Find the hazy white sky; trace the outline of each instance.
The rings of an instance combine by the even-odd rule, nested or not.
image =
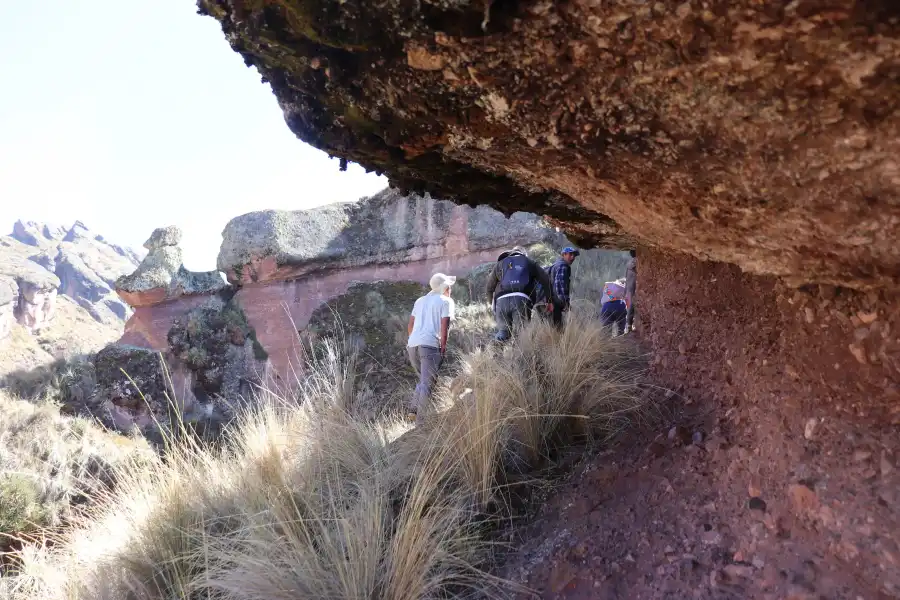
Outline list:
[[[79,218],[93,231],[120,243],[139,247],[156,227],[173,224],[182,228],[186,267],[196,270],[213,270],[224,224],[237,215],[267,208],[298,209],[371,195],[388,182],[354,165],[342,173],[336,160],[298,140],[289,130],[268,85],[231,50],[214,18],[197,16],[194,0],[62,0],[22,1],[0,0],[0,233],[8,233],[17,218],[68,225]]]

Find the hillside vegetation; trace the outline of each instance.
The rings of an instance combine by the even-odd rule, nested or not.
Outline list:
[[[403,388],[391,394],[390,405],[373,419],[371,390],[357,372],[361,359],[355,347],[327,337],[309,358],[311,370],[293,395],[262,389],[253,410],[241,414],[213,447],[186,435],[170,440],[162,453],[148,452],[145,443],[106,432],[88,421],[61,416],[50,399],[64,400],[85,376],[82,364],[57,365],[19,383],[19,390],[35,398],[35,403],[3,398],[3,446],[14,449],[14,459],[3,462],[7,512],[0,516],[0,531],[29,543],[8,558],[6,577],[0,577],[0,591],[9,599],[118,599],[439,598],[483,594],[494,597],[512,588],[489,573],[495,548],[489,540],[491,530],[513,515],[530,490],[554,472],[560,449],[604,442],[654,412],[638,384],[643,364],[631,346],[598,327],[591,301],[581,301],[562,335],[540,321],[531,324],[508,347],[484,346],[492,327],[488,306],[477,302],[463,303],[454,330],[453,371],[443,376],[433,409],[424,426],[414,429],[400,420]],[[576,274],[610,268],[583,260]]]
[[[335,598],[433,598],[504,587],[487,573],[491,551],[483,536],[491,524],[509,514],[509,495],[553,463],[556,450],[577,440],[604,440],[646,414],[636,381],[638,361],[622,343],[607,336],[590,316],[576,315],[562,336],[540,322],[525,329],[513,346],[468,354],[457,376],[439,392],[439,409],[422,428],[411,430],[393,418],[373,423],[355,418],[354,357],[337,348],[319,360],[296,400],[263,393],[259,410],[244,414],[216,449],[187,441],[148,462],[116,470],[116,489],[100,488],[72,527],[53,537],[53,548],[30,547],[20,554],[18,575],[3,580],[10,598]]]

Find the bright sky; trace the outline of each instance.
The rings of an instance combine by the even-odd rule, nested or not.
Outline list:
[[[119,243],[139,247],[156,227],[173,224],[182,228],[185,265],[192,270],[213,270],[224,226],[232,217],[265,208],[299,209],[371,195],[388,183],[354,164],[342,174],[337,161],[298,140],[287,127],[269,86],[230,48],[214,18],[197,16],[194,0],[45,0],[0,2],[0,233],[8,233],[17,218],[68,225],[79,218],[93,231]]]

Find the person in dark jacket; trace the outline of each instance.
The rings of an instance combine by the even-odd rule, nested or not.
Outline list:
[[[563,323],[563,312],[568,310],[570,306],[571,265],[580,254],[578,249],[571,247],[566,247],[562,249],[560,257],[552,266],[550,270],[550,275],[552,282],[552,290],[555,297],[559,301],[553,302],[552,317],[552,322],[557,328],[561,328]]]
[[[535,285],[539,283],[546,290],[552,290],[551,283],[546,271],[528,257],[524,249],[518,246],[501,254],[494,268],[489,274],[486,287],[487,296],[491,297],[497,328],[495,338],[499,341],[506,341],[511,337],[512,331],[530,318]],[[551,297],[551,302],[556,302],[555,297]]]

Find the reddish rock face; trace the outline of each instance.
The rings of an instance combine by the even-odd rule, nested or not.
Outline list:
[[[871,583],[892,597],[900,591],[900,569],[892,557],[900,542],[900,509],[895,498],[900,480],[892,463],[900,450],[897,429],[900,425],[900,297],[895,293],[864,293],[828,286],[808,286],[795,291],[776,279],[748,276],[732,265],[696,261],[684,256],[641,250],[638,259],[638,293],[639,333],[654,349],[654,379],[681,391],[682,397],[717,408],[718,427],[711,436],[733,453],[720,493],[740,497],[742,490],[764,499],[773,518],[785,518],[793,540],[860,582]],[[735,526],[743,538],[747,532]]]
[[[276,375],[286,379],[298,369],[299,331],[305,329],[313,312],[322,304],[346,293],[354,283],[412,281],[424,286],[436,271],[464,277],[472,268],[491,261],[514,244],[530,244],[557,238],[556,233],[533,215],[521,214],[509,219],[490,209],[474,209],[422,196],[405,197],[394,190],[387,190],[356,205],[333,205],[309,211],[253,213],[234,219],[226,229],[218,263],[236,287],[233,300],[239,306]],[[165,269],[152,268],[156,250],[151,251],[138,273],[123,279],[141,284],[116,288],[121,298],[134,303],[135,311],[126,324],[121,343],[165,351],[169,346],[168,335],[175,321],[196,307],[218,299],[194,285],[193,293],[174,293],[169,281],[170,273],[178,274],[172,281],[190,279],[192,275],[168,259]],[[168,255],[181,256],[177,246],[167,246]],[[231,291],[210,286],[213,292],[230,295]],[[165,275],[162,285],[154,277],[161,272]],[[204,279],[218,280],[210,274],[202,274]],[[141,269],[152,275],[140,278]]]
[[[132,315],[125,324],[124,334],[119,343],[162,351],[167,348],[167,334],[177,318],[190,310],[207,302],[211,296],[199,295],[183,296],[154,305],[142,305],[137,307]]]
[[[477,265],[495,260],[500,250],[485,250],[471,254],[434,258],[396,265],[380,265],[336,272],[323,276],[302,278],[258,284],[250,284],[243,287],[237,292],[235,298],[247,317],[248,322],[255,329],[257,338],[269,355],[269,359],[279,376],[286,377],[298,365],[299,340],[297,332],[305,327],[316,308],[327,301],[343,294],[355,283],[384,280],[393,281],[413,281],[425,285],[434,272],[462,275]]]

